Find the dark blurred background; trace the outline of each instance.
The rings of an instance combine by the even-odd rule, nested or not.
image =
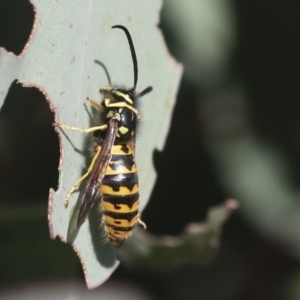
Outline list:
[[[171,52],[186,68],[181,85],[169,135],[163,152],[153,154],[158,177],[151,199],[142,216],[150,232],[159,235],[180,233],[187,223],[201,221],[210,207],[220,204],[228,197],[239,199],[241,207],[225,225],[220,252],[210,265],[187,265],[168,273],[147,272],[142,270],[130,270],[121,264],[107,284],[112,290],[122,282],[142,290],[144,295],[137,299],[272,300],[287,300],[300,299],[300,247],[300,213],[298,201],[299,190],[300,104],[300,76],[298,71],[300,60],[300,1],[233,1],[201,0],[177,1],[165,2],[160,24]],[[54,117],[43,95],[36,89],[24,88],[15,81],[11,87],[0,114],[0,289],[35,283],[84,281],[78,258],[69,245],[50,240],[47,222],[47,200],[49,188],[57,188],[59,152],[58,139],[52,127]],[[33,23],[34,13],[31,5],[25,0],[0,0],[0,47],[19,55],[27,42]]]

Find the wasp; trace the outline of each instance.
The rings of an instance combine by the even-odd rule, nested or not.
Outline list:
[[[101,88],[102,101],[100,104],[93,99],[87,98],[91,105],[95,107],[97,111],[95,117],[96,122],[92,127],[85,129],[74,127],[61,123],[53,123],[56,127],[89,133],[93,134],[94,154],[90,164],[86,172],[72,187],[65,199],[65,206],[67,207],[71,196],[79,186],[86,180],[86,185],[81,199],[77,221],[78,229],[84,222],[96,200],[101,196],[100,209],[102,213],[102,223],[104,226],[107,240],[116,246],[121,246],[126,239],[131,236],[135,227],[139,223],[146,229],[145,223],[140,220],[138,211],[140,198],[139,193],[139,186],[136,163],[135,162],[135,145],[137,124],[140,117],[140,113],[136,107],[137,100],[146,94],[152,91],[151,85],[139,93],[135,93],[138,77],[138,66],[136,54],[133,42],[130,34],[127,28],[121,25],[116,25],[111,28],[117,28],[122,30],[125,34],[130,48],[133,65],[134,81],[133,87],[128,89],[119,87],[107,86]]]

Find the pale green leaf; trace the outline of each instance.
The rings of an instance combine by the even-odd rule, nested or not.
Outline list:
[[[137,142],[137,162],[139,170],[142,202],[141,210],[145,207],[154,184],[156,176],[152,162],[152,154],[154,149],[162,150],[168,129],[182,70],[181,66],[175,62],[169,54],[161,33],[157,26],[161,7],[161,0],[143,1],[132,0],[122,1],[113,0],[83,1],[62,1],[32,0],[36,14],[34,29],[25,50],[18,58],[1,49],[0,84],[0,104],[2,104],[12,81],[17,78],[24,87],[37,87],[46,97],[57,121],[81,128],[89,128],[90,120],[88,112],[90,108],[85,100],[87,96],[100,101],[99,88],[108,84],[107,78],[103,69],[94,63],[95,58],[105,64],[112,79],[113,84],[131,87],[133,83],[133,74],[131,57],[127,41],[123,32],[117,29],[112,30],[111,26],[118,24],[126,26],[132,35],[139,62],[139,77],[137,92],[150,85],[155,89],[141,100],[140,107],[142,114],[141,127]],[[75,193],[71,199],[69,207],[65,209],[64,202],[66,195],[76,180],[80,178],[86,167],[86,157],[74,149],[84,150],[85,136],[78,132],[58,130],[61,151],[59,188],[57,192],[50,190],[48,219],[52,239],[58,236],[64,241],[72,243],[82,263],[88,287],[92,288],[99,285],[108,278],[118,264],[113,247],[103,242],[99,227],[100,217],[96,210],[92,212],[92,217],[86,220],[79,231],[75,230],[74,221],[76,214],[79,193]]]

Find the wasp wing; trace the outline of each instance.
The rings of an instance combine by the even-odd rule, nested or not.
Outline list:
[[[102,143],[100,152],[97,157],[90,176],[87,182],[85,191],[83,195],[79,211],[77,222],[77,226],[79,227],[82,225],[90,211],[95,201],[98,197],[100,193],[100,189],[102,184],[102,181],[105,175],[107,167],[111,159],[112,146],[114,145],[115,139],[118,130],[117,119],[111,119],[109,123],[106,136]]]

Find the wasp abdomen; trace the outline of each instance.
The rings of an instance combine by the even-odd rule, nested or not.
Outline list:
[[[114,145],[112,148],[112,155],[111,160],[107,168],[105,177],[103,179],[101,188],[102,200],[103,220],[108,239],[112,243],[117,246],[121,245],[132,233],[135,226],[138,221],[139,193],[137,170],[134,160],[132,145]]]

